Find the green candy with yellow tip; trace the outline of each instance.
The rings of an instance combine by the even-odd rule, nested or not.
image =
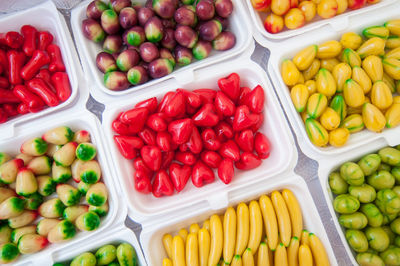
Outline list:
[[[392,166],[396,166],[399,165],[400,167],[400,151],[394,148],[390,147],[385,147],[387,148],[380,149],[378,153],[382,160],[382,162],[386,163]]]
[[[368,252],[365,252],[357,254],[356,258],[357,262],[361,265],[369,265],[380,266],[384,266],[385,264],[381,258],[376,254],[375,254]]]
[[[105,245],[96,251],[95,255],[97,260],[97,264],[100,265],[108,265],[113,262],[116,258],[116,247],[112,245]]]
[[[389,36],[389,31],[386,27],[382,26],[371,26],[366,28],[365,28],[362,33],[366,38],[368,38],[377,37],[386,40]]]
[[[136,252],[132,245],[131,245],[128,243],[121,243],[117,248],[117,259],[120,265],[123,266],[134,266],[138,265],[138,260]]]
[[[367,226],[368,222],[367,218],[363,213],[359,212],[354,212],[356,213],[348,214],[344,214],[340,215],[339,220],[340,225],[344,226],[346,228],[351,229],[355,229],[357,230],[365,228]]]
[[[84,265],[87,266],[95,266],[96,264],[96,256],[89,252],[85,252],[74,258],[70,265],[71,266],[80,266]]]
[[[369,203],[374,201],[376,197],[376,193],[375,188],[367,184],[363,184],[359,186],[351,186],[348,188],[349,194],[355,197],[362,203]]]
[[[360,209],[361,212],[367,217],[368,221],[368,225],[372,227],[378,227],[382,225],[383,224],[383,220],[384,218],[382,214],[375,204],[371,203],[366,203],[368,204],[363,204]]]

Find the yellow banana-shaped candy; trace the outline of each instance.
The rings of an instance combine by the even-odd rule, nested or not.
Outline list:
[[[400,78],[400,60],[398,60],[394,58],[386,58],[382,60],[384,71],[391,77],[396,80],[399,80]]]
[[[256,265],[254,263],[254,258],[252,252],[250,248],[247,248],[243,254],[242,258],[243,264],[243,266],[252,266]]]
[[[400,36],[394,35],[390,35],[392,36],[389,36],[386,42],[385,48],[389,49],[393,49],[399,47],[400,47]]]
[[[282,62],[281,71],[281,73],[284,83],[289,86],[292,86],[297,84],[300,77],[300,73],[296,66],[291,60],[287,59]]]
[[[365,97],[363,88],[356,82],[352,79],[348,79],[345,83],[343,89],[343,94],[345,101],[348,106],[356,108],[356,107],[360,107],[365,101]]]
[[[386,122],[386,126],[387,128],[391,128],[395,127],[400,124],[400,101],[399,103],[395,103],[387,110],[385,114]],[[397,97],[399,97],[398,95]]]
[[[329,135],[326,129],[316,120],[312,118],[307,118],[305,122],[306,131],[309,138],[313,144],[319,147],[322,147],[326,145],[329,141]]]
[[[321,64],[320,67],[323,68],[327,69],[328,71],[332,72],[334,67],[341,62],[338,59],[334,58],[330,58],[328,59],[322,59],[320,63]]]
[[[273,251],[275,251],[277,245],[279,240],[278,233],[278,227],[277,220],[274,208],[270,198],[268,196],[264,195],[260,197],[259,202],[260,207],[263,217],[267,239],[267,241],[269,248]]]
[[[271,200],[275,210],[278,222],[280,238],[282,243],[287,247],[289,245],[291,237],[291,224],[289,212],[284,200],[284,199],[279,191],[273,191],[271,194]]]
[[[319,45],[318,48],[317,57],[321,59],[333,58],[339,55],[342,49],[342,47],[341,43],[335,40],[331,40]]]
[[[363,90],[364,94],[368,94],[372,87],[372,83],[371,80],[367,74],[361,67],[355,66],[354,68],[353,66],[352,79],[360,85]]]
[[[257,265],[262,266],[273,266],[271,265],[270,265],[270,261],[268,249],[269,249],[267,244],[265,242],[261,242],[258,250],[257,259]]]
[[[338,128],[329,132],[329,141],[330,145],[337,147],[340,147],[344,145],[347,141],[350,135],[350,133],[348,129],[346,128]]]
[[[236,241],[235,254],[237,254],[242,255],[246,248],[249,240],[249,211],[248,206],[244,203],[240,203],[237,207],[237,212],[236,210],[237,218],[237,228]]]
[[[299,238],[295,236],[292,238],[288,248],[287,247],[288,261],[288,265],[291,266],[298,266],[298,260],[299,242]]]
[[[185,244],[188,235],[188,231],[185,229],[183,228],[178,231],[178,236],[179,234],[182,238]]]
[[[203,222],[203,224],[202,228],[204,228],[208,230],[209,232],[210,228],[210,222],[211,221],[207,220]]]
[[[251,251],[253,255],[255,254],[261,241],[262,237],[263,225],[262,220],[262,216],[260,208],[258,202],[253,200],[254,201],[251,201],[249,205],[250,223],[250,229],[248,247]]]
[[[363,41],[361,36],[356,33],[352,32],[347,32],[349,33],[344,33],[341,38],[340,42],[345,49],[348,48],[355,50],[359,48],[362,42]]]
[[[379,109],[372,104],[368,103],[365,103],[362,110],[362,116],[365,127],[371,131],[376,132],[380,132],[384,129],[386,122],[385,116],[382,113]]]
[[[361,66],[361,59],[358,53],[356,53],[353,49],[349,48],[345,48],[343,51],[341,58],[342,61],[346,63],[352,67],[357,66]]]
[[[323,127],[327,130],[333,130],[337,128],[339,126],[340,122],[340,117],[336,111],[329,107],[327,107],[321,116],[320,121]],[[301,233],[301,229],[302,229],[301,227],[300,231]]]
[[[346,63],[339,63],[333,68],[332,73],[334,79],[335,79],[337,87],[337,91],[339,92],[343,91],[343,86],[346,80],[351,78],[352,72],[352,70],[350,66]]]
[[[318,73],[316,77],[316,81],[317,89],[318,92],[323,94],[329,98],[335,94],[336,92],[337,87],[336,86],[336,82],[333,76],[330,71],[324,68],[321,68]]]
[[[309,95],[308,88],[303,84],[298,84],[291,88],[291,98],[293,103],[295,107],[297,112],[303,112],[306,106]]]
[[[237,231],[236,225],[237,221],[235,209],[231,207],[230,207],[226,210],[223,222],[224,233],[223,252],[223,256],[225,264],[230,264],[234,255],[235,248],[236,234],[236,229]]]
[[[309,67],[302,72],[304,77],[305,81],[313,79],[314,77],[317,73],[320,68],[320,64],[321,64],[319,59],[314,59]]]
[[[316,55],[318,50],[318,46],[316,45],[311,45],[298,52],[296,55],[293,59],[293,63],[297,66],[298,69],[302,71],[307,69],[312,63]]]
[[[292,236],[294,236],[300,238],[303,227],[302,211],[298,201],[296,197],[291,190],[287,189],[283,189],[281,193],[285,201],[287,208],[288,208],[292,226]]]
[[[165,250],[167,254],[170,259],[172,258],[172,242],[173,238],[172,235],[168,234],[165,234],[162,239],[163,245]]]
[[[372,37],[363,43],[357,50],[357,52],[362,59],[370,55],[380,55],[384,54],[385,42],[385,40],[378,37]]]
[[[301,240],[300,244],[303,245],[309,245],[309,232],[305,229],[302,231],[301,237],[300,241]]]
[[[184,242],[181,236],[179,235],[173,237],[172,248],[172,257],[173,265],[176,266],[185,266],[185,247]]]
[[[385,57],[388,58],[394,58],[398,60],[400,60],[400,47],[393,49],[386,53]]]
[[[400,19],[394,19],[396,20],[391,20],[385,23],[384,24],[385,27],[389,29],[390,33],[395,35],[400,36]]]
[[[372,81],[373,82],[384,79],[383,78],[383,68],[382,61],[378,56],[374,55],[370,55],[365,58],[362,63],[362,67],[368,75]]]
[[[287,252],[285,247],[283,243],[279,243],[276,250],[274,254],[274,265],[277,266],[288,266],[288,261]]]
[[[313,258],[315,261],[316,265],[321,266],[326,266],[330,265],[329,261],[328,256],[324,247],[322,243],[318,237],[315,234],[311,233],[309,235],[309,242],[312,253]]]
[[[168,258],[164,258],[162,262],[162,266],[173,266],[172,260]]]
[[[308,245],[301,245],[299,248],[298,256],[299,262],[299,266],[306,266],[313,265],[313,257],[310,249]]]
[[[234,266],[242,266],[242,259],[240,255],[235,255],[233,259],[231,264],[229,265]]]
[[[219,261],[221,257],[223,248],[223,229],[221,221],[219,216],[217,215],[212,215],[210,218],[210,232],[211,240],[209,258],[208,262],[208,266],[212,266],[216,265]]]
[[[186,244],[186,265],[194,266],[198,266],[199,264],[199,245],[198,240],[197,233],[189,233],[187,237]]]
[[[191,224],[189,228],[189,232],[192,233],[198,233],[198,232],[200,229],[199,225],[196,223],[192,224]]]
[[[208,261],[210,249],[210,244],[211,240],[210,239],[210,235],[208,230],[204,228],[203,228],[198,231],[199,250],[199,260],[200,266],[206,266],[208,265]]]
[[[385,82],[381,81],[376,81],[378,82],[375,82],[372,88],[371,95],[371,102],[377,107],[382,110],[388,108],[392,105],[393,101],[393,97],[391,92],[390,89]]]

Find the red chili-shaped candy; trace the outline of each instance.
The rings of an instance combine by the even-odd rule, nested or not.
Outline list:
[[[39,70],[39,73],[34,77],[36,78],[40,78],[44,80],[44,81],[50,85],[51,85],[51,75],[49,70],[43,68]]]
[[[187,183],[189,179],[192,172],[192,170],[190,166],[186,165],[181,165],[177,163],[172,163],[169,168],[169,175],[172,182],[177,192],[179,192],[183,190]]]
[[[26,104],[30,112],[34,112],[40,110],[44,105],[44,103],[41,98],[29,90],[24,86],[22,85],[18,85],[13,88],[13,92],[16,97],[25,104]]]
[[[54,107],[52,106],[56,106],[59,104],[59,100],[55,94],[47,84],[45,81],[39,78],[35,78],[27,82],[27,85],[30,90],[36,94],[49,106]]]
[[[17,108],[18,113],[21,114],[25,114],[29,113],[29,109],[27,104],[23,103],[20,103]]]
[[[67,100],[70,97],[71,93],[71,88],[69,79],[67,73],[63,72],[55,72],[51,77],[51,83],[54,87],[56,90],[57,96],[59,100],[63,102]]]
[[[4,123],[6,122],[8,118],[7,113],[3,110],[4,109],[0,107],[0,124]]]
[[[135,107],[144,107],[148,109],[149,113],[154,113],[157,109],[158,102],[156,97],[152,97],[152,98],[142,101],[136,104]]]
[[[24,53],[28,56],[32,56],[33,52],[37,49],[37,29],[30,25],[25,25],[21,27],[21,33],[23,34],[24,40],[22,49]]]
[[[183,152],[179,151],[175,153],[175,160],[177,160],[177,161],[190,166],[194,164],[197,160],[196,156],[191,152],[187,151]]]
[[[234,165],[232,160],[228,159],[223,159],[219,165],[218,170],[218,176],[221,180],[223,183],[228,184],[232,181],[234,174]]]
[[[255,136],[254,145],[255,145],[255,149],[260,159],[265,159],[269,157],[271,148],[270,142],[267,136],[259,132],[258,131]]]
[[[248,152],[243,152],[240,157],[240,161],[235,162],[236,169],[237,168],[241,170],[250,170],[256,168],[261,165],[262,161],[257,156],[252,153]]]
[[[1,89],[0,87],[0,104],[11,103],[17,103],[21,102],[21,100],[15,96],[12,90]]]
[[[6,33],[0,33],[0,44],[6,45],[7,46],[12,49],[17,49],[21,47],[24,41],[24,39],[22,35],[17,32],[13,31],[10,31]]]
[[[5,89],[9,88],[10,85],[7,78],[3,77],[0,76],[0,87],[1,89]],[[0,99],[0,103],[1,101],[3,99]]]
[[[155,177],[152,187],[152,192],[155,197],[169,196],[173,195],[174,191],[174,187],[168,174],[165,170],[162,170],[158,171]]]
[[[24,65],[26,57],[24,53],[15,51],[16,50],[12,50],[7,52],[8,73],[9,81],[12,85],[22,84],[23,80],[22,81],[21,70]]]
[[[41,67],[42,67],[50,62],[50,58],[47,53],[47,52],[39,50],[35,50],[32,55],[30,59],[21,70],[21,77],[25,80],[29,80],[31,79],[37,74]]]
[[[50,45],[53,41],[53,35],[47,31],[41,31],[43,32],[39,32],[38,37],[38,49],[44,51],[46,51],[48,45]]]
[[[17,115],[19,114],[17,110],[17,105],[15,104],[5,103],[7,104],[3,104],[3,108],[6,113],[8,117],[12,117]]]
[[[210,168],[204,163],[200,160],[198,160],[192,169],[192,181],[193,185],[197,187],[201,187],[205,185],[206,184],[212,183],[215,179],[215,177],[214,173],[211,168]]]
[[[145,173],[143,171],[137,170],[134,174],[134,179],[135,189],[139,192],[144,194],[148,194],[152,192],[152,187],[150,177]]]
[[[47,46],[47,52],[50,57],[50,59],[49,70],[52,72],[64,72],[65,70],[65,65],[64,65],[61,53],[61,51],[58,45],[54,44],[51,44]]]

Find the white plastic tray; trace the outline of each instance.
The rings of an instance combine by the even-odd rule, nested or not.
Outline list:
[[[381,0],[381,2],[374,4],[367,4],[362,8],[355,10],[348,9],[343,13],[332,18],[328,19],[322,19],[316,14],[315,18],[311,21],[306,23],[303,27],[297,29],[289,30],[285,28],[282,32],[273,34],[266,31],[263,24],[267,14],[266,12],[257,12],[252,6],[250,0],[246,0],[247,9],[250,15],[253,28],[253,34],[256,40],[268,48],[269,41],[274,41],[279,42],[289,38],[297,36],[323,27],[327,31],[339,31],[350,25],[349,17],[359,17],[361,16],[365,18],[369,12],[392,3],[396,3],[396,0]]]
[[[290,92],[288,88],[284,83],[280,73],[281,63],[284,59],[290,59],[294,57],[297,52],[312,44],[320,44],[329,40],[339,40],[343,33],[352,31],[361,33],[363,29],[369,26],[380,25],[391,19],[400,18],[400,4],[398,3],[386,6],[369,12],[359,16],[350,16],[348,19],[348,26],[338,31],[330,31],[325,28],[320,28],[308,33],[289,39],[282,43],[277,47],[271,48],[271,55],[268,67],[274,85],[291,124],[294,128],[300,147],[306,155],[318,161],[324,157],[331,157],[331,159],[335,156],[342,155],[347,152],[351,152],[365,145],[370,141],[380,139],[385,139],[390,146],[399,138],[400,132],[400,127],[389,129],[385,128],[382,133],[376,133],[366,130],[350,135],[348,142],[343,147],[337,148],[332,146],[324,147],[318,147],[312,144],[306,133],[304,124],[300,115],[295,109],[290,97]]]
[[[173,79],[181,83],[191,82],[194,78],[194,70],[202,68],[233,57],[246,53],[249,57],[253,49],[251,46],[254,42],[251,33],[251,28],[248,21],[248,17],[245,11],[241,0],[233,0],[234,10],[229,18],[230,24],[229,29],[236,35],[236,45],[230,50],[221,52],[213,51],[211,55],[207,58],[193,63],[188,66],[177,69],[167,76],[157,79],[151,81],[141,85],[132,87],[122,91],[113,91],[106,88],[103,83],[103,73],[99,71],[96,65],[96,56],[102,50],[102,46],[91,41],[85,38],[82,33],[81,24],[86,17],[86,8],[90,1],[89,0],[82,3],[73,9],[71,16],[72,29],[78,49],[88,79],[88,84],[91,84],[91,92],[94,98],[99,101],[104,102],[112,100],[114,96],[125,96],[139,90],[152,87],[166,80]],[[144,3],[144,0],[140,0],[135,2]]]
[[[397,141],[394,143],[389,143],[382,139],[378,139],[369,143],[368,144],[356,149],[352,152],[346,153],[339,157],[337,157],[335,161],[321,161],[318,173],[322,185],[322,189],[330,212],[333,218],[334,224],[346,250],[351,260],[353,265],[358,265],[354,257],[355,253],[351,249],[346,239],[342,226],[339,224],[338,219],[340,215],[336,213],[333,207],[333,203],[334,197],[329,185],[329,176],[331,172],[339,170],[340,166],[344,163],[349,161],[356,162],[364,156],[370,153],[376,153],[380,149],[389,146],[394,146],[400,143],[400,138],[397,138]]]
[[[71,240],[67,242],[58,244],[51,244],[43,250],[35,254],[22,256],[16,261],[14,265],[50,265],[49,261],[53,253],[63,251],[65,247],[72,247],[76,248],[83,241],[91,241],[92,237],[104,231],[109,230],[114,227],[116,223],[123,224],[127,212],[126,206],[117,193],[117,188],[119,188],[109,163],[108,153],[105,148],[104,137],[97,119],[92,114],[87,111],[80,111],[76,108],[71,112],[66,112],[50,115],[40,118],[29,124],[24,124],[15,128],[16,137],[10,140],[6,140],[0,141],[0,151],[5,152],[13,156],[18,155],[20,145],[25,141],[31,138],[40,136],[48,130],[63,125],[68,126],[74,131],[82,129],[86,130],[90,133],[92,143],[97,147],[97,158],[102,170],[102,179],[106,186],[109,194],[108,199],[109,207],[109,211],[106,217],[102,218],[100,227],[96,231],[90,232],[77,232],[76,236]]]
[[[1,133],[0,135],[0,139],[11,138],[14,134],[14,129],[18,124],[42,117],[62,109],[70,105],[75,99],[78,94],[85,94],[82,92],[78,92],[78,85],[79,75],[81,70],[71,37],[63,17],[60,15],[55,6],[50,0],[46,2],[26,10],[3,16],[0,19],[0,32],[15,31],[20,32],[20,28],[25,24],[29,24],[37,28],[38,31],[49,31],[54,37],[54,41],[61,49],[63,59],[69,78],[72,92],[68,100],[54,107],[47,107],[43,110],[37,113],[26,114],[10,120],[0,126]],[[83,85],[79,90],[84,90],[86,89]]]
[[[330,243],[321,220],[310,193],[304,180],[301,177],[294,175],[282,177],[278,180],[264,179],[247,187],[246,190],[236,189],[232,190],[229,194],[229,202],[216,210],[205,207],[197,209],[193,208],[183,216],[172,220],[168,219],[161,222],[155,223],[151,226],[145,227],[141,234],[140,239],[146,257],[150,265],[161,265],[163,258],[167,256],[162,243],[162,236],[166,233],[176,234],[180,228],[184,228],[188,229],[192,223],[197,223],[201,226],[203,221],[207,219],[213,214],[223,214],[228,206],[236,207],[240,202],[244,202],[248,203],[252,200],[258,200],[260,196],[265,194],[269,195],[273,190],[281,190],[285,188],[290,189],[295,195],[298,200],[302,210],[304,226],[307,230],[316,234],[322,241],[329,257],[331,265],[337,265],[337,263]]]
[[[90,251],[94,254],[99,248],[105,245],[109,244],[113,244],[116,246],[121,243],[127,242],[131,244],[135,249],[138,257],[139,262],[139,266],[147,266],[141,248],[133,231],[129,229],[124,226],[119,226],[121,227],[111,229],[111,230],[97,234],[91,238],[91,240],[86,242],[79,245],[79,247],[73,246],[66,248],[61,251],[56,251],[51,257],[52,263],[70,261],[77,256],[85,252]]]
[[[235,170],[235,176],[232,182],[228,185],[223,184],[216,174],[216,181],[201,188],[194,187],[190,179],[184,190],[169,197],[156,198],[151,194],[145,195],[136,191],[134,187],[133,175],[134,171],[132,161],[125,159],[120,153],[113,140],[114,133],[111,127],[112,122],[120,112],[130,109],[138,102],[156,96],[159,100],[166,92],[180,88],[175,84],[164,84],[149,92],[138,95],[133,99],[129,99],[113,104],[108,104],[103,115],[103,128],[111,150],[111,154],[124,195],[127,201],[129,211],[128,214],[133,220],[141,222],[155,216],[166,215],[175,214],[177,210],[197,206],[208,206],[212,209],[217,209],[226,205],[229,199],[229,193],[234,189],[245,188],[251,184],[260,180],[275,177],[289,169],[292,170],[297,159],[297,154],[295,150],[293,140],[289,134],[289,129],[284,119],[283,115],[271,86],[265,74],[259,66],[250,61],[237,60],[196,71],[194,82],[181,87],[190,90],[201,88],[217,88],[217,80],[234,72],[238,73],[241,77],[241,86],[246,86],[253,88],[259,84],[264,88],[266,97],[264,113],[264,123],[260,130],[270,138],[272,148],[270,157],[262,162],[261,166],[250,171],[243,171]]]

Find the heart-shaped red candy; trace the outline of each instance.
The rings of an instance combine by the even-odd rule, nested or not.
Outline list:
[[[134,179],[135,189],[139,192],[146,194],[150,193],[152,191],[152,187],[150,177],[144,172],[140,170],[136,170],[134,174]]]
[[[140,102],[135,105],[135,107],[144,107],[148,109],[149,113],[154,113],[157,109],[158,102],[156,97],[153,97],[146,100]]]
[[[206,104],[201,107],[201,108],[192,118],[194,123],[196,126],[209,127],[215,126],[218,123],[219,119],[218,115],[216,113],[215,106],[212,104]]]
[[[204,163],[200,160],[199,159],[193,167],[192,172],[192,183],[197,187],[201,187],[206,184],[211,183],[214,181],[215,177],[214,173],[211,168],[210,168]]]
[[[142,130],[142,131],[138,133],[138,136],[143,140],[146,145],[156,145],[156,133],[150,129],[146,127]]]
[[[190,166],[194,164],[197,160],[196,156],[191,152],[187,151],[183,152],[179,151],[175,153],[175,160],[177,160],[177,161]]]
[[[180,116],[185,113],[186,104],[185,103],[185,98],[183,94],[184,93],[180,91],[176,92],[172,95],[171,96],[163,109],[163,111],[167,116],[172,117],[176,117]]]
[[[245,104],[245,101],[247,96],[251,91],[251,89],[247,87],[241,87],[240,90],[239,103],[238,101],[239,105],[241,105]]]
[[[218,82],[218,86],[221,90],[223,92],[232,100],[235,102],[239,98],[240,92],[240,78],[238,74],[237,73],[233,73],[228,76],[224,78],[219,79]]]
[[[236,162],[235,163],[236,168],[243,170],[250,170],[256,168],[261,165],[262,161],[257,156],[252,153],[248,152],[243,152],[240,157],[240,160]]]
[[[146,125],[153,130],[157,132],[159,132],[167,130],[167,123],[162,116],[162,113],[156,113],[149,116],[146,122]]]
[[[181,165],[176,163],[172,163],[169,168],[169,172],[170,178],[177,192],[179,192],[184,189],[190,177],[192,170],[190,166],[186,165]]]
[[[201,152],[203,148],[203,144],[200,133],[199,132],[197,128],[198,127],[193,127],[192,133],[190,137],[188,142],[186,144],[187,148],[192,152],[195,154],[197,154]]]
[[[169,133],[164,131],[165,132],[158,132],[157,135],[156,139],[157,145],[161,150],[162,151],[166,152],[171,150],[171,144],[172,140],[170,135]]]
[[[216,91],[211,89],[207,89],[203,88],[205,89],[197,89],[193,91],[195,93],[199,95],[200,95],[203,104],[209,103],[213,103],[216,95]]]
[[[161,150],[156,146],[145,146],[141,148],[141,156],[143,160],[150,170],[154,171],[158,171],[160,169],[161,165]]]
[[[216,152],[214,151],[205,151],[201,153],[201,158],[204,163],[208,166],[212,168],[217,168],[221,162],[222,160],[221,156]]]
[[[133,133],[137,133],[141,131],[147,119],[149,113],[147,108],[141,107],[139,108],[134,108],[125,112],[121,114],[120,120],[124,123],[129,124],[129,130]]]
[[[254,148],[254,135],[252,130],[248,129],[246,129],[235,135],[235,140],[241,150],[249,152],[252,152]]]
[[[155,177],[152,188],[153,195],[156,197],[169,196],[173,195],[174,189],[174,188],[169,176],[166,170],[162,170],[158,171]]]
[[[187,104],[191,107],[197,109],[195,108],[199,108],[202,104],[202,100],[200,95],[191,91],[186,90],[182,89],[178,89],[177,91],[182,91],[185,97],[186,101]]]
[[[141,157],[137,157],[133,162],[134,169],[137,171],[141,171],[145,173],[149,178],[151,177],[153,173],[147,166]]]
[[[224,121],[222,121],[218,123],[219,124],[215,127],[215,131],[218,139],[223,142],[229,139],[233,138],[234,135],[232,127],[226,122]]]
[[[220,91],[218,92],[217,92],[214,103],[216,108],[217,112],[224,116],[230,116],[234,115],[236,107],[233,101],[222,92]]]
[[[241,131],[250,127],[256,124],[259,120],[259,115],[257,114],[250,113],[248,106],[244,105],[237,107],[235,114],[232,127],[234,131]]]
[[[240,158],[240,152],[239,148],[236,143],[232,140],[228,140],[228,141],[222,144],[219,150],[219,154],[220,153],[222,157],[233,160],[234,161],[238,161]]]
[[[175,155],[175,152],[173,151],[169,151],[167,152],[163,152],[162,154],[162,158],[161,169],[167,169],[173,160]]]
[[[263,111],[264,107],[264,103],[265,99],[264,90],[260,85],[257,85],[252,91],[245,96],[244,102],[249,108],[251,112],[256,113],[260,113]]]
[[[168,132],[171,134],[173,142],[179,145],[184,143],[187,142],[192,133],[193,129],[193,123],[191,119],[187,118],[186,119],[182,119],[173,121],[169,124],[168,128]]]
[[[221,180],[223,183],[228,184],[232,181],[234,174],[234,165],[232,160],[228,159],[223,159],[218,168],[218,176]]]
[[[271,148],[270,142],[267,136],[259,132],[257,132],[255,136],[255,149],[260,159],[265,159],[269,157]]]
[[[208,128],[204,130],[201,135],[205,149],[215,151],[219,149],[221,145],[221,143],[217,138],[216,134],[215,133],[211,128]]]

